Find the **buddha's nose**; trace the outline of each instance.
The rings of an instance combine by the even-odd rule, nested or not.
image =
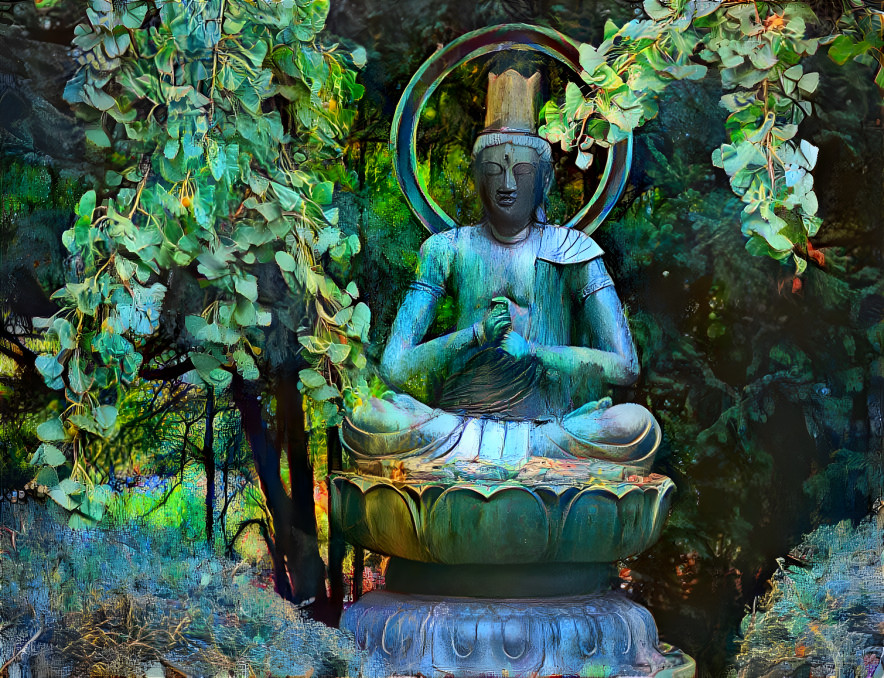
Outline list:
[[[499,187],[498,192],[503,193],[512,193],[516,191],[516,182],[511,168],[507,168],[504,173],[504,179],[502,185]]]

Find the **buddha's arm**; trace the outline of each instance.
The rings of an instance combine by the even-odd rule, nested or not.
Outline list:
[[[391,386],[408,391],[410,382],[430,374],[442,378],[464,364],[469,357],[479,349],[484,328],[480,323],[428,341],[422,342],[434,318],[439,301],[444,294],[454,258],[454,249],[445,234],[437,234],[428,239],[421,249],[417,281],[411,286],[393,324],[391,336],[383,355],[381,365],[383,376]]]
[[[532,351],[546,368],[568,374],[620,385],[633,384],[639,375],[638,361],[629,328],[619,299],[601,261],[597,259],[588,263],[585,268],[586,276],[581,294],[583,300],[578,312],[578,321],[592,329],[594,347],[578,346],[533,346]]]
[[[626,385],[634,383],[638,376],[638,361],[623,311],[613,287],[606,287],[596,292],[584,302],[584,320],[593,323],[597,348],[578,346],[534,346],[533,351],[545,368],[575,376],[579,374],[608,383]]]
[[[414,379],[429,375],[445,376],[456,366],[462,365],[479,347],[477,328],[473,326],[421,343],[421,341],[433,320],[438,303],[437,297],[428,291],[417,288],[410,289],[393,325],[391,336],[383,355],[381,365],[385,378],[392,386],[408,391],[408,384]]]

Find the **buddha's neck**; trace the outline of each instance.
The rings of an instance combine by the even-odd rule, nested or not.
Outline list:
[[[516,244],[522,242],[530,236],[531,230],[533,224],[529,222],[524,228],[512,235],[506,235],[497,230],[493,223],[490,220],[487,222],[494,239],[503,244]]]

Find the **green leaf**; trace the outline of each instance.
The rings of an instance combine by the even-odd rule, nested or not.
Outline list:
[[[804,166],[808,169],[813,169],[816,164],[819,152],[819,148],[807,141],[802,139],[799,145],[800,150],[807,162]]]
[[[87,126],[85,130],[86,139],[100,148],[109,148],[111,144],[109,137],[100,124],[91,126]]]
[[[107,431],[114,428],[118,414],[117,407],[110,405],[103,405],[98,407],[94,411],[94,417],[99,426],[100,426]]]
[[[279,203],[272,201],[256,204],[257,211],[269,222],[273,222],[282,217],[282,211]]]
[[[198,339],[207,339],[202,334],[208,324],[205,319],[200,316],[193,315],[185,316],[185,327],[189,333]]]
[[[97,422],[91,414],[77,414],[69,416],[69,421],[79,428],[100,437],[105,437],[105,430]]]
[[[797,83],[801,78],[803,74],[803,66],[799,64],[789,68],[783,72],[783,77],[789,80],[793,81]]]
[[[68,365],[69,373],[69,381],[71,389],[78,394],[84,394],[89,390],[95,381],[83,371],[83,361],[78,357],[71,360]]]
[[[116,103],[114,98],[101,89],[92,85],[87,82],[84,88],[84,99],[95,108],[103,112],[112,108]]]
[[[227,168],[226,155],[225,150],[223,146],[219,147],[217,143],[212,139],[207,140],[206,152],[209,165],[213,178],[217,181],[221,181],[225,174]]]
[[[318,338],[311,335],[299,336],[298,339],[299,343],[310,352],[316,354],[324,354],[326,351],[330,342],[318,339]]]
[[[93,527],[103,516],[105,512],[105,504],[101,502],[93,500],[90,494],[87,493],[77,508],[75,515],[80,514],[86,518],[87,527]],[[75,524],[72,525],[69,519],[69,526],[75,529],[81,529],[83,526]]]
[[[96,206],[96,192],[93,190],[88,190],[80,199],[76,212],[78,216],[91,218],[93,212]]]
[[[352,359],[353,364],[356,369],[361,370],[365,368],[367,364],[367,359],[364,352],[359,352]]]
[[[745,130],[746,136],[746,141],[753,143],[758,143],[763,141],[766,136],[772,129],[776,120],[775,114],[771,111],[766,115],[761,127],[754,131],[747,129]]]
[[[311,188],[311,198],[317,203],[321,205],[326,205],[332,202],[334,184],[330,181],[324,181],[316,184]]]
[[[251,380],[257,379],[260,375],[259,371],[252,356],[246,351],[241,348],[233,352],[233,357],[239,372],[244,379]]]
[[[297,266],[296,261],[292,255],[285,251],[277,251],[275,254],[275,259],[281,270],[288,272],[294,272]]]
[[[238,277],[234,279],[235,290],[237,292],[253,302],[257,300],[258,296],[257,279],[247,279]]]
[[[750,61],[755,68],[762,70],[768,70],[777,64],[778,60],[769,43],[764,43],[757,49],[752,51],[749,55]]]
[[[191,352],[189,355],[192,362],[200,377],[206,382],[210,384],[215,383],[211,372],[221,365],[219,360],[209,354],[197,352]]]
[[[308,388],[318,388],[326,384],[325,377],[315,370],[311,369],[304,369],[299,372],[300,381]]]
[[[268,43],[262,40],[258,40],[245,51],[245,54],[251,62],[253,66],[257,68],[261,66],[268,52]]]
[[[51,467],[57,467],[65,464],[67,460],[63,452],[55,446],[48,443],[42,443],[31,458],[29,463],[35,466],[39,466],[43,465]]]
[[[588,44],[581,44],[579,47],[579,59],[581,68],[585,71],[581,73],[581,77],[593,75],[598,67],[605,62],[605,54]]]
[[[841,65],[845,64],[848,60],[852,58],[856,55],[855,51],[856,43],[850,36],[841,34],[831,44],[828,51],[828,55],[836,64]]]
[[[60,417],[56,417],[42,423],[37,427],[36,432],[39,439],[45,442],[51,442],[62,441],[67,438],[63,423]]]
[[[327,352],[327,354],[332,362],[336,364],[340,364],[346,359],[350,352],[350,347],[348,344],[330,343]]]
[[[335,323],[340,326],[344,326],[349,322],[354,310],[354,308],[350,306],[343,308],[336,313],[333,318]]]
[[[144,20],[148,8],[146,3],[129,2],[126,6],[121,18],[123,24],[126,28],[135,29],[139,28]]]
[[[353,63],[356,68],[362,68],[366,65],[367,61],[367,54],[365,48],[360,46],[353,50],[351,54]]]
[[[58,472],[50,465],[44,465],[39,470],[34,480],[39,485],[43,485],[50,487],[57,485],[59,483]],[[65,462],[60,462],[62,463],[57,465],[61,465]]]
[[[73,325],[67,320],[63,318],[55,318],[52,323],[49,329],[49,333],[55,335],[58,339],[62,349],[72,350],[77,347],[77,341]]]
[[[178,139],[168,139],[165,143],[163,151],[164,155],[167,159],[172,160],[177,156],[180,148],[180,144]]]
[[[370,323],[371,313],[369,307],[361,301],[355,305],[353,314],[350,321],[350,325],[354,334],[363,342],[367,340]]]
[[[49,494],[51,499],[66,509],[73,510],[77,508],[82,500],[81,496],[84,487],[79,483],[70,479],[63,479],[57,486],[50,488]]]
[[[674,13],[672,8],[664,5],[658,0],[644,0],[643,7],[648,16],[655,21],[662,21],[671,17]]]
[[[806,231],[808,237],[812,237],[816,235],[822,223],[822,219],[818,217],[809,215],[801,215],[802,223]]]
[[[303,203],[303,198],[301,194],[279,183],[271,181],[270,184],[277,196],[284,210],[289,211],[296,211]]]
[[[812,94],[817,88],[819,83],[820,77],[819,73],[815,72],[805,74],[799,81],[797,86],[802,93],[806,95]]]
[[[270,184],[269,180],[262,176],[252,171],[248,182],[251,189],[255,194],[263,196]]]
[[[245,25],[245,20],[236,20],[232,18],[226,17],[224,21],[223,28],[225,34],[232,35],[236,35],[242,30]]]
[[[573,82],[569,82],[566,87],[564,108],[563,109],[566,114],[570,119],[574,119],[576,116],[578,108],[584,103],[584,97],[578,85]]]
[[[721,166],[729,176],[733,176],[740,170],[747,167],[751,168],[764,167],[767,163],[767,159],[763,152],[755,144],[748,142],[739,142],[733,145],[727,144],[721,146],[719,155],[721,164],[716,166]],[[712,161],[715,162],[715,156]]]
[[[255,325],[257,321],[257,309],[254,303],[244,298],[239,298],[236,303],[234,312],[232,318],[235,323],[242,327],[249,327]]]
[[[317,388],[308,390],[308,396],[315,401],[325,401],[341,397],[341,393],[334,385],[325,384]]]
[[[784,221],[772,213],[763,216],[758,212],[749,213],[741,212],[742,230],[745,235],[757,235],[763,238],[773,250],[786,255],[792,251],[793,243],[779,232],[787,225]]]
[[[44,378],[47,383],[51,382],[60,377],[64,369],[55,356],[47,354],[40,354],[35,360],[35,366]]]

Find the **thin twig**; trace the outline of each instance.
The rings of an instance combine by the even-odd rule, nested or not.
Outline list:
[[[27,649],[35,641],[43,634],[44,626],[42,623],[36,634],[34,635],[0,668],[0,674],[4,674],[9,666],[19,658]]]

